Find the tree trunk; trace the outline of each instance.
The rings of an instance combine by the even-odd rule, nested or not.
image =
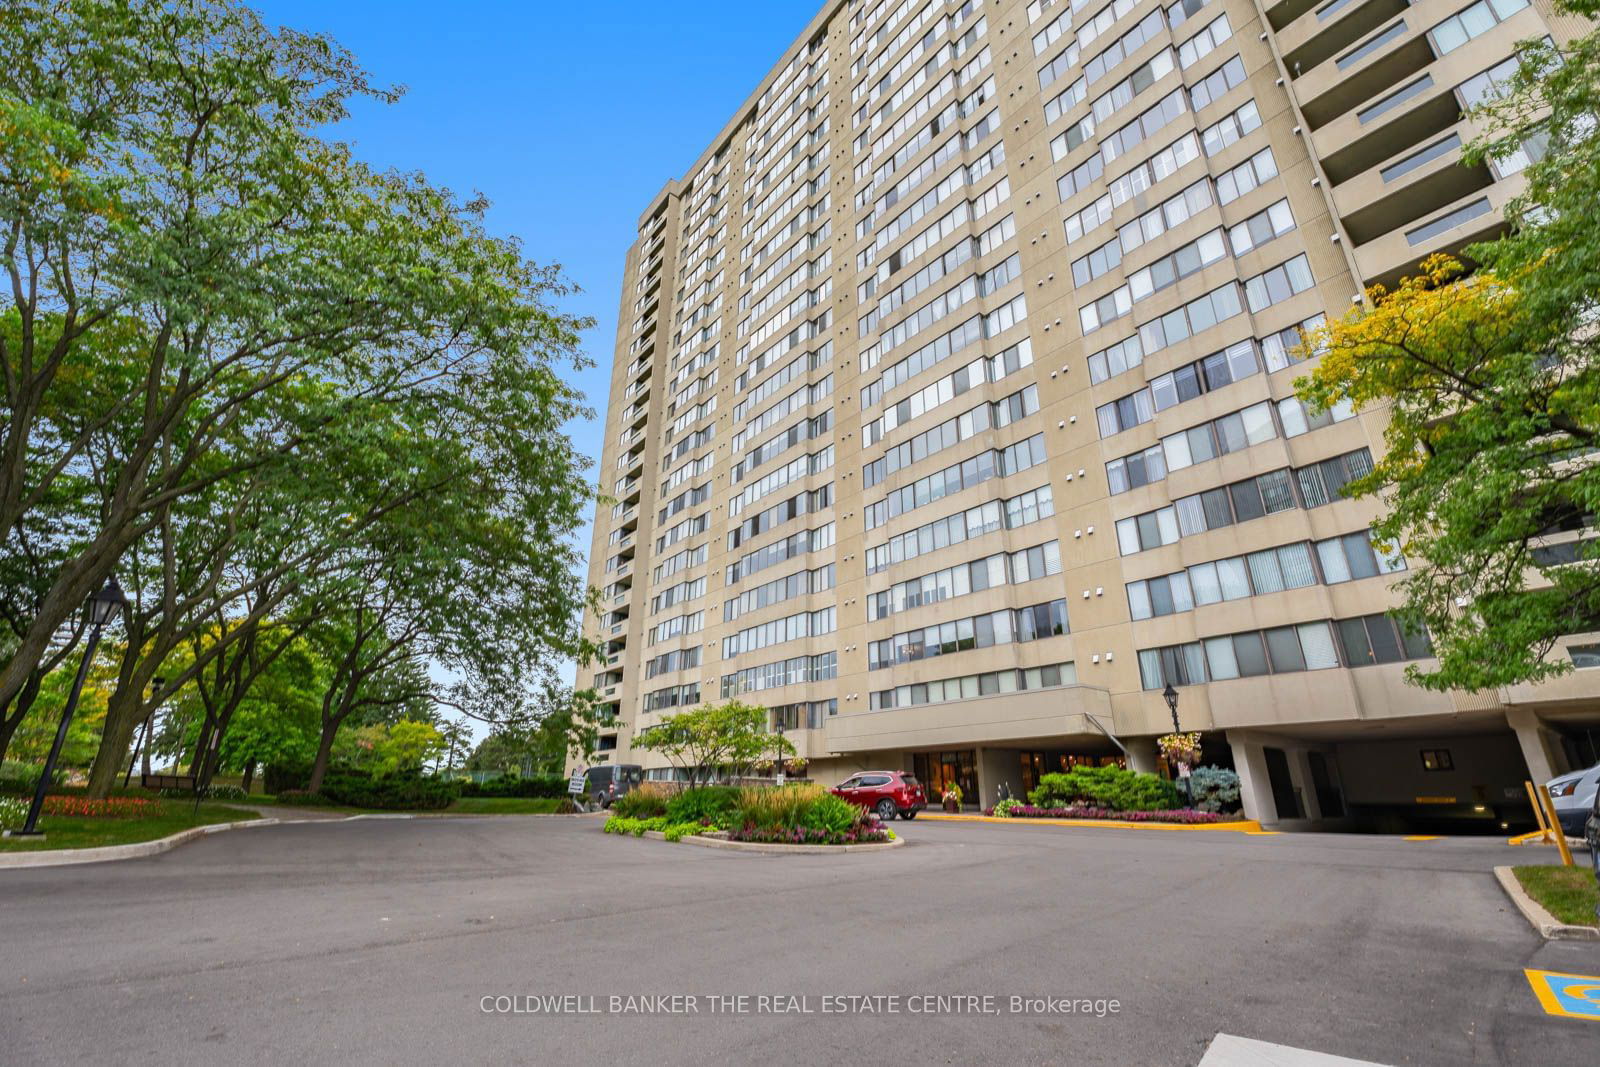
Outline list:
[[[331,751],[338,726],[336,722],[329,726],[324,726],[316,758],[312,770],[307,790],[314,793],[320,791],[331,755]]]
[[[0,760],[3,760],[12,738],[20,725],[23,716],[19,715],[14,718],[0,716]]]
[[[42,685],[45,672],[36,670],[29,678],[16,698],[15,711],[8,715],[0,714],[0,760],[4,759],[12,739],[35,702]]]
[[[109,698],[101,742],[90,769],[87,792],[90,798],[105,798],[115,784],[124,762],[129,756],[133,733],[147,715],[141,697],[142,689],[136,677],[133,684],[119,684]]]
[[[246,760],[242,778],[242,789],[248,795],[252,786],[257,763],[254,759]]]

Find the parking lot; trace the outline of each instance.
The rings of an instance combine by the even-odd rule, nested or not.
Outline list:
[[[8,967],[0,998],[0,1046],[8,1063],[166,1060],[413,1062],[550,1061],[583,1053],[584,1063],[841,1062],[875,1049],[924,1062],[1196,1063],[1220,1033],[1385,1063],[1600,1063],[1600,1024],[1548,1016],[1530,989],[1523,968],[1600,975],[1600,945],[1541,942],[1512,908],[1490,873],[1494,864],[1535,860],[1494,840],[1169,832],[918,821],[894,824],[909,846],[866,855],[778,856],[737,854],[602,835],[597,817],[362,820],[249,829],[217,836],[149,860],[0,873],[0,921]]]

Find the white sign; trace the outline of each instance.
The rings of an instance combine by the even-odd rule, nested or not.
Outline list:
[[[586,772],[582,771],[575,773],[569,781],[568,791],[569,795],[576,795],[584,793],[586,789]]]

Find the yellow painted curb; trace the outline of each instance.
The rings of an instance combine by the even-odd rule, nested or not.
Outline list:
[[[1228,831],[1252,834],[1272,834],[1277,832],[1263,830],[1256,820],[1239,820],[1223,823],[1195,824],[1181,824],[1081,819],[1015,817],[1007,818],[979,815],[959,815],[923,812],[917,818],[938,821],[960,821],[997,823],[1009,825],[1034,825],[1174,831]]]

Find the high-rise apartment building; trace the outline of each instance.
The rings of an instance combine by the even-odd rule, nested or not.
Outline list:
[[[1405,684],[1402,672],[1430,646],[1386,617],[1405,559],[1368,536],[1377,502],[1340,496],[1382,445],[1383,411],[1310,413],[1294,396],[1302,329],[1348,310],[1371,281],[1392,281],[1425,256],[1494,234],[1521,182],[1517,163],[1465,167],[1466,109],[1505,80],[1519,39],[1584,31],[1537,0],[1177,0],[851,0],[827,3],[684,177],[669,182],[645,209],[626,265],[600,487],[618,502],[597,514],[590,573],[603,610],[589,622],[606,655],[591,680],[614,713],[599,757],[670,776],[666,762],[632,743],[665,715],[732,696],[766,706],[820,780],[857,770],[899,767],[988,803],[1074,761],[1119,758],[1153,770],[1173,685],[1183,729],[1204,732],[1205,760],[1238,768],[1248,812],[1271,823],[1417,813],[1514,819],[1523,782],[1593,758],[1595,675],[1580,670],[1553,684],[1471,696],[1429,693]],[[1600,664],[1600,645],[1578,641],[1558,654]]]

